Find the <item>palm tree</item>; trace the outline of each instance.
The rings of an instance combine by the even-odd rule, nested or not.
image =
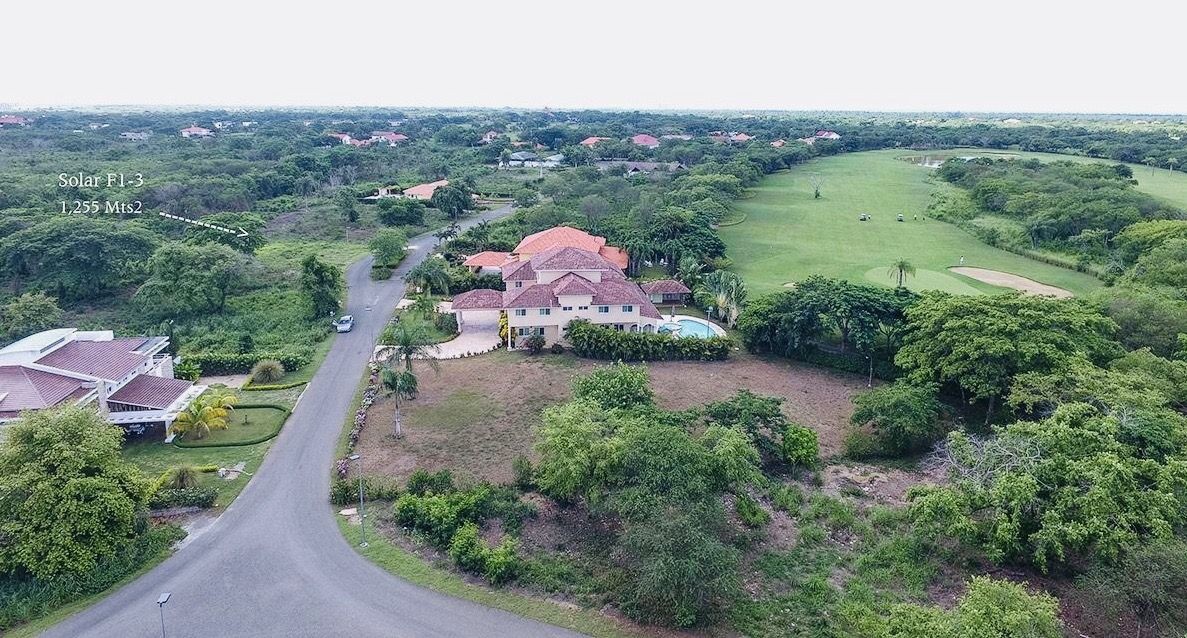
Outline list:
[[[679,261],[676,270],[676,278],[683,283],[690,289],[695,289],[701,278],[704,267],[698,260],[690,256],[684,256]]]
[[[416,297],[413,303],[409,308],[410,311],[415,312],[424,317],[430,317],[437,309],[437,301],[427,294],[423,294]]]
[[[438,362],[432,355],[439,350],[439,346],[431,342],[422,326],[416,326],[410,327],[403,323],[395,324],[391,337],[390,343],[386,344],[392,349],[392,361],[403,362],[406,371],[411,372],[413,368],[413,360],[418,359],[426,360],[435,371],[439,368]]]
[[[747,297],[746,285],[739,275],[727,271],[719,270],[704,275],[701,279],[701,286],[698,290],[697,295],[702,304],[711,306],[716,309],[718,318],[724,319],[730,327],[734,326]]]
[[[1168,168],[1168,170],[1173,171],[1175,166],[1179,164],[1179,160],[1175,157],[1171,157],[1166,160],[1166,164]]]
[[[439,243],[455,238],[460,234],[460,227],[456,221],[453,221],[447,226],[435,232],[433,237],[436,237]]]
[[[915,276],[916,272],[915,268],[910,262],[905,259],[900,258],[891,264],[888,274],[893,275],[897,273],[897,287],[902,288],[905,275]]]
[[[400,414],[400,403],[402,399],[411,399],[416,396],[418,389],[417,377],[409,370],[393,369],[389,367],[382,370],[381,381],[387,393],[393,397],[394,403],[393,436],[398,438],[402,437],[402,428]]]
[[[198,439],[204,438],[212,430],[222,430],[228,427],[228,417],[238,399],[233,394],[209,392],[194,399],[186,409],[179,413],[173,425],[173,431],[180,433],[195,432]]]
[[[434,290],[444,293],[448,292],[450,278],[445,261],[437,256],[425,260],[410,270],[404,277],[405,281],[420,288],[426,295],[431,295]]]
[[[1151,168],[1151,172],[1153,175],[1157,161],[1156,158],[1148,156],[1142,160],[1146,164]]]

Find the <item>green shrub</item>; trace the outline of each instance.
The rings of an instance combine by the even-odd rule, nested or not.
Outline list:
[[[365,501],[396,501],[401,493],[400,487],[395,481],[382,477],[364,475],[362,479]],[[331,485],[331,503],[340,506],[357,504],[359,499],[358,491],[359,481],[356,477],[342,479],[335,479]]]
[[[845,454],[849,458],[858,460],[872,458],[878,456],[881,450],[881,446],[879,440],[872,432],[861,429],[853,429],[846,434],[843,443]]]
[[[209,508],[214,506],[217,498],[217,490],[212,487],[195,487],[197,488],[176,489],[165,488],[157,491],[149,501],[149,508],[154,509],[165,509],[177,507],[192,507]]]
[[[489,583],[498,585],[509,581],[517,576],[521,567],[521,562],[517,552],[518,544],[515,539],[507,537],[498,546],[487,551],[485,558],[484,576]]]
[[[311,351],[296,352],[291,352],[249,353],[227,352],[206,352],[186,353],[184,357],[199,367],[205,375],[222,375],[248,373],[257,361],[270,359],[278,361],[287,370],[295,370],[309,363],[312,359]]]
[[[441,494],[453,491],[455,487],[452,475],[448,470],[441,470],[437,472],[432,472],[419,468],[412,472],[407,481],[406,488],[409,493],[416,495],[423,495],[431,493]]]
[[[735,509],[740,519],[747,527],[756,528],[766,525],[770,520],[771,516],[760,504],[748,495],[743,494],[738,496],[735,506]]]
[[[770,496],[771,501],[774,507],[790,514],[796,513],[803,502],[804,498],[803,492],[796,485],[778,485],[771,489]]]
[[[630,366],[620,362],[607,367],[598,368],[588,374],[575,377],[572,383],[573,395],[575,399],[590,399],[605,409],[626,408],[651,405],[653,401],[653,394],[649,385],[649,376],[645,366]]]
[[[168,473],[168,477],[163,485],[168,489],[181,490],[196,488],[198,485],[198,471],[193,465],[183,465],[172,468]]]
[[[377,265],[371,267],[370,274],[370,278],[374,281],[384,281],[389,280],[394,272],[394,268],[383,265]]]
[[[253,366],[250,374],[253,382],[265,384],[274,383],[282,378],[285,373],[285,367],[278,361],[270,359],[264,359],[256,362]]]
[[[452,313],[446,313],[438,312],[434,313],[433,320],[434,327],[439,331],[445,334],[453,335],[459,333],[459,328],[456,315]]]
[[[710,361],[725,360],[735,345],[729,337],[695,338],[675,338],[668,335],[619,331],[582,320],[574,320],[565,328],[565,335],[577,355],[588,358],[608,360],[634,361],[695,360]]]
[[[474,573],[485,573],[488,549],[480,537],[478,525],[472,522],[467,522],[458,529],[449,544],[448,554],[461,569]]]
[[[555,355],[559,355],[564,353],[565,349],[563,345],[558,342],[554,342],[550,348],[551,353]]]
[[[819,462],[819,446],[817,434],[814,430],[795,424],[791,424],[783,431],[782,444],[783,459],[789,464],[796,467],[807,468],[815,467]]]
[[[895,383],[865,392],[854,399],[855,411],[851,418],[851,423],[860,428],[870,428],[881,452],[889,456],[899,456],[931,446],[942,434],[939,420],[942,408],[933,385],[915,385],[901,380]]]
[[[537,334],[523,339],[520,345],[532,355],[537,355],[542,352],[546,344],[546,340],[544,336]]]
[[[472,489],[444,494],[428,494],[423,496],[410,493],[404,494],[397,499],[394,509],[395,518],[400,524],[423,534],[437,547],[446,548],[459,528],[467,522],[476,522],[482,517],[490,495],[489,486],[480,486]]]
[[[514,483],[517,488],[522,491],[528,491],[532,489],[534,484],[534,470],[530,461],[526,456],[520,455],[515,458],[512,464],[514,476]]]
[[[202,372],[201,367],[188,359],[184,359],[173,367],[174,378],[187,380],[195,383],[201,376]]]

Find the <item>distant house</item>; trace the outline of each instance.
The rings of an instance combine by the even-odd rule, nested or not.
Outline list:
[[[29,124],[31,120],[21,116],[13,115],[0,115],[0,128],[7,126],[10,127],[19,126],[23,127]]]
[[[68,405],[94,404],[109,422],[137,432],[156,425],[163,426],[165,435],[169,437],[174,419],[207,387],[173,378],[173,358],[165,352],[169,342],[165,337],[115,338],[111,331],[80,331],[70,327],[37,333],[0,349],[0,423],[14,420],[23,412]]]
[[[203,127],[191,126],[181,130],[180,135],[184,138],[204,138],[213,136],[215,134],[211,130]]]
[[[150,131],[139,132],[133,131],[129,131],[120,133],[120,138],[123,139],[133,141],[143,141],[152,136],[152,132]]]
[[[332,132],[327,134],[327,136],[337,139],[341,144],[350,144],[353,139],[349,134],[337,132]]]
[[[491,130],[485,133],[482,137],[479,142],[481,144],[489,144],[499,137],[501,135],[496,131]]]
[[[437,189],[449,184],[447,178],[433,182],[419,185],[408,188],[403,191],[403,196],[411,199],[422,200],[429,200]]]
[[[835,140],[840,139],[840,135],[833,131],[827,130],[818,130],[814,135],[799,139],[799,141],[812,146],[817,140]]]
[[[528,151],[520,151],[509,154],[509,160],[521,162],[538,159],[539,156],[534,152]]]
[[[89,123],[87,128],[93,131],[98,130],[105,128],[107,128],[111,125],[107,123]]]
[[[465,259],[464,264],[470,271],[479,274],[497,273],[501,271],[501,267],[510,260],[513,259],[510,253],[493,251],[483,251]]]
[[[241,123],[240,121],[240,126],[246,128],[257,125],[259,123],[256,121],[242,121]]]
[[[372,194],[363,198],[365,200],[375,200],[400,197],[402,194],[400,187],[396,185],[378,187]]]
[[[781,148],[786,145],[786,141],[783,139],[778,139],[769,143],[771,146],[777,148]]]
[[[755,138],[752,136],[745,133],[738,132],[734,132],[729,135],[729,140],[732,142],[743,143],[748,142]]]
[[[609,141],[613,139],[613,138],[595,136],[591,136],[581,141],[580,145],[587,147],[592,147],[600,142],[605,141]]]
[[[754,139],[752,136],[742,132],[730,131],[732,132],[714,131],[708,134],[709,139],[715,142],[724,143],[744,143]]]
[[[1005,124],[1020,124],[1021,120],[1017,118],[1008,118],[1003,120],[1004,125]]]
[[[665,172],[673,172],[686,169],[685,165],[679,162],[658,162],[611,160],[602,160],[595,162],[595,166],[601,171],[621,170],[624,176],[643,174],[649,174],[658,171]]]
[[[399,143],[410,139],[406,134],[390,131],[372,131],[371,133],[370,142],[387,142],[391,146],[395,146]]]
[[[666,134],[659,137],[665,140],[677,140],[688,141],[693,139],[692,135],[682,134]]]
[[[692,291],[678,280],[658,280],[640,284],[641,288],[649,297],[654,304],[682,304],[686,303]]]
[[[628,139],[630,142],[638,146],[642,146],[651,149],[659,147],[661,143],[659,139],[647,134],[637,134]]]
[[[225,130],[230,129],[236,126],[236,123],[232,121],[214,121],[213,126],[218,130]]]
[[[558,153],[544,157],[540,157],[537,153],[526,151],[521,151],[509,154],[508,166],[535,168],[556,168],[562,165],[565,159],[564,155]]]

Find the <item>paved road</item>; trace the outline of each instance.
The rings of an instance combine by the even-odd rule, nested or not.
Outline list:
[[[424,258],[435,242],[431,236],[413,239],[415,247],[391,281],[379,283],[369,280],[369,259],[355,264],[346,272],[350,291],[347,310],[357,318],[355,331],[339,335],[262,466],[241,495],[215,523],[156,568],[99,603],[52,628],[44,636],[150,638],[162,635],[156,600],[160,592],[172,592],[165,614],[169,638],[349,636],[353,637],[576,636],[570,632],[419,588],[389,575],[357,554],[341,536],[326,499],[334,446],[379,330],[405,291],[399,275]],[[509,209],[498,209],[468,221],[467,225],[508,214]]]

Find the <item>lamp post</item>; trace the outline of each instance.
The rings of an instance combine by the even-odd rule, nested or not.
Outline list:
[[[156,602],[157,602],[160,614],[162,634],[161,634],[162,638],[165,638],[166,632],[165,623],[163,613],[163,609],[165,605],[169,600],[171,596],[171,592],[165,592],[160,594]]]
[[[361,532],[361,540],[360,547],[364,548],[368,547],[365,532],[365,519],[364,498],[363,475],[360,455],[356,453],[351,455],[349,459],[355,461],[357,465],[358,477],[359,509]]]
[[[715,335],[715,331],[711,328],[710,317],[713,312],[714,308],[711,304],[707,309],[706,318],[706,327],[709,333],[709,337]]]

